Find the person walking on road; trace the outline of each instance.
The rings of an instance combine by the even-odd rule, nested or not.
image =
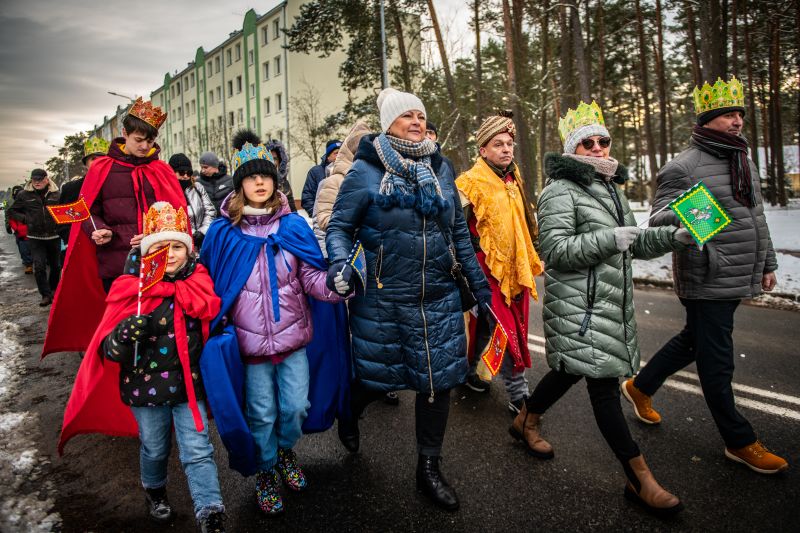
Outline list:
[[[205,188],[195,181],[191,162],[185,154],[179,153],[170,157],[169,164],[174,171],[186,197],[188,214],[193,234],[194,250],[199,251],[212,221],[216,216],[216,210]]]
[[[440,471],[440,458],[449,412],[450,390],[464,382],[467,372],[466,341],[460,291],[450,269],[457,260],[481,306],[491,306],[491,291],[475,257],[455,185],[452,164],[441,154],[436,144],[425,137],[426,123],[425,106],[417,96],[388,88],[379,93],[377,101],[383,133],[362,137],[353,165],[342,182],[325,239],[329,256],[328,286],[333,289],[340,272],[352,290],[356,275],[346,261],[357,238],[363,246],[367,265],[364,291],[359,290],[349,305],[355,378],[352,388],[352,419],[339,422],[339,436],[346,448],[354,453],[359,447],[358,417],[370,401],[380,399],[388,391],[410,389],[417,392],[415,411],[418,460],[416,475],[417,488],[438,505],[450,511],[460,507],[456,492]]]
[[[18,194],[25,188],[21,185],[16,185],[12,187],[11,196],[11,202],[6,206],[5,225],[7,233],[14,235],[20,257],[23,264],[25,275],[33,275],[33,260],[31,256],[30,247],[27,238],[27,226],[20,222],[11,218],[8,214],[8,208],[13,204]]]
[[[695,362],[706,402],[724,442],[726,457],[763,474],[774,474],[789,468],[786,460],[772,453],[761,443],[751,425],[736,408],[732,385],[734,366],[733,325],[735,312],[741,301],[774,290],[776,279],[777,261],[765,216],[757,167],[747,154],[749,143],[742,135],[745,109],[743,86],[734,76],[728,83],[718,79],[713,88],[707,84],[694,90],[694,100],[697,117],[689,147],[659,170],[650,226],[677,224],[679,220],[671,210],[662,208],[695,184],[703,182],[734,220],[701,249],[690,247],[673,253],[674,289],[686,311],[686,323],[683,329],[663,346],[636,377],[625,382],[622,387],[623,393],[633,406],[637,418],[647,424],[660,424],[661,416],[652,406],[652,398],[668,377],[690,364]]]
[[[314,214],[314,205],[319,185],[326,177],[326,168],[334,162],[342,145],[342,141],[336,139],[327,141],[325,152],[319,164],[312,167],[308,172],[302,193],[301,204],[302,208],[307,212],[308,216],[313,218]]]
[[[627,170],[609,155],[611,140],[598,105],[582,103],[575,110],[570,109],[558,125],[564,148],[563,155],[549,154],[544,158],[548,182],[541,194],[538,207],[539,221],[539,244],[545,266],[545,290],[543,315],[546,357],[551,370],[538,383],[509,430],[512,436],[522,442],[530,455],[544,460],[554,457],[553,447],[541,437],[541,421],[545,412],[581,379],[585,379],[596,422],[609,447],[620,462],[627,478],[624,495],[659,517],[674,515],[682,509],[681,501],[656,482],[628,428],[620,402],[619,377],[632,375],[639,369],[640,357],[633,301],[632,258],[651,259],[687,245],[692,239],[687,230],[669,226],[639,230],[621,187],[628,176]]]
[[[511,113],[505,112],[486,119],[475,134],[480,154],[472,168],[460,175],[456,181],[476,256],[492,290],[492,308],[508,337],[508,343],[500,371],[509,399],[508,408],[516,416],[529,392],[524,372],[531,364],[528,343],[528,316],[530,297],[538,299],[534,278],[544,270],[533,245],[537,231],[536,223],[526,199],[524,182],[514,161],[515,128]],[[481,354],[491,339],[493,334],[485,317],[470,315],[470,329],[469,358],[471,362],[467,386],[478,392],[488,391],[489,383],[482,380],[476,372]]]
[[[48,177],[44,169],[35,169],[31,172],[30,181],[19,193],[7,212],[7,217],[27,226],[27,235],[37,287],[41,297],[40,306],[45,307],[51,304],[61,276],[60,259],[60,238],[58,233],[59,227],[45,207],[49,205],[57,205],[59,200],[59,188]]]
[[[212,202],[216,213],[219,213],[220,207],[225,198],[233,191],[233,185],[232,176],[227,174],[225,166],[220,161],[215,153],[209,151],[201,154],[199,159],[200,169],[200,174],[196,182],[203,186]]]

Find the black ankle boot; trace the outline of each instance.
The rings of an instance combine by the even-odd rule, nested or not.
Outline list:
[[[155,522],[160,523],[166,523],[170,521],[174,518],[174,513],[172,508],[168,501],[166,491],[166,487],[162,487],[155,489],[145,489],[146,504],[150,518]]]
[[[459,507],[459,501],[455,491],[447,482],[439,468],[440,457],[436,456],[428,456],[420,454],[416,471],[417,489],[427,496],[437,505],[449,511],[456,511]]]
[[[353,415],[350,421],[338,420],[337,430],[338,436],[340,441],[347,450],[352,453],[355,453],[359,451],[360,443],[360,434],[358,426],[358,420],[357,416]]]
[[[218,512],[212,512],[202,519],[198,521],[198,524],[202,533],[225,533],[224,522],[226,518],[225,513],[220,511]]]

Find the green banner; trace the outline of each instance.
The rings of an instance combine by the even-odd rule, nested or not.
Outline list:
[[[699,182],[669,204],[670,209],[678,216],[684,226],[691,234],[700,247],[732,222],[731,218],[703,182]]]

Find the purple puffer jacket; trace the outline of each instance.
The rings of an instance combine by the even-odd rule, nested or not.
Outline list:
[[[276,255],[275,262],[277,273],[280,315],[280,322],[274,320],[267,259],[263,248],[257,259],[253,270],[242,291],[232,306],[229,316],[236,329],[241,356],[246,363],[270,362],[277,364],[297,350],[308,344],[314,335],[307,295],[326,302],[341,302],[344,298],[326,288],[326,271],[317,269],[299,260],[291,253],[284,251]],[[242,231],[246,234],[265,238],[278,230],[281,217],[291,213],[286,197],[280,192],[281,206],[276,214],[244,214],[240,224]],[[227,209],[230,195],[223,203],[220,210],[223,217],[230,218]]]

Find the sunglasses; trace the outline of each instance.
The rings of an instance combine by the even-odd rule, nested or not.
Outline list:
[[[591,138],[583,139],[581,142],[582,147],[586,150],[590,150],[595,146],[595,142],[602,148],[608,148],[611,143],[611,137],[602,137],[596,140]]]
[[[191,176],[192,174],[192,172],[190,171],[177,171],[177,174],[184,176]]]

